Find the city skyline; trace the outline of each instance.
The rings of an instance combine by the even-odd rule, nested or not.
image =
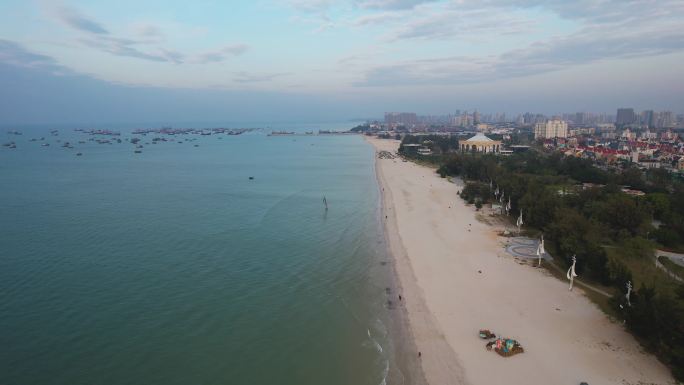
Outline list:
[[[551,115],[557,111],[612,111],[625,105],[639,109],[682,111],[684,82],[684,34],[679,27],[684,11],[682,2],[586,1],[569,4],[565,2],[509,1],[350,0],[346,1],[306,0],[242,2],[227,4],[211,1],[188,4],[179,1],[123,2],[115,4],[79,1],[9,1],[0,17],[0,56],[1,112],[6,123],[147,121],[282,120],[332,120],[379,116],[385,111],[416,111],[426,115],[455,110],[459,106],[476,106],[478,110],[514,114],[532,110]]]

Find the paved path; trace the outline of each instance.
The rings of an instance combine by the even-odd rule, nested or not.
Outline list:
[[[515,257],[529,259],[538,259],[537,250],[539,244],[539,240],[523,237],[513,237],[515,238],[510,238],[506,247],[507,252]],[[546,260],[550,260],[551,256],[547,253],[542,254],[542,258]]]
[[[660,269],[662,270],[672,278],[679,282],[684,282],[684,279],[680,278],[678,275],[671,271],[664,265],[658,260],[658,257],[663,256],[670,258],[673,262],[677,263],[674,258],[673,258],[666,254],[660,254],[664,252],[660,250],[657,250],[656,253],[655,262],[655,266]],[[673,253],[668,253],[671,254],[675,254]]]
[[[667,257],[675,263],[683,267],[684,267],[684,254],[671,252],[666,251],[657,249],[656,252],[656,256],[663,256]]]
[[[505,250],[511,255],[518,258],[538,260],[537,250],[540,240],[523,237],[515,237],[509,239]],[[574,284],[608,297],[612,297],[613,295],[603,290],[580,281],[576,278]],[[564,274],[567,273],[555,264],[551,255],[545,252],[542,257],[546,263],[552,266],[558,271]]]

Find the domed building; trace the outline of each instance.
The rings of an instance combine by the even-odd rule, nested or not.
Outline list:
[[[502,149],[502,142],[491,139],[481,133],[479,133],[474,136],[466,140],[459,141],[459,145],[461,152],[468,152],[491,153],[500,153]]]

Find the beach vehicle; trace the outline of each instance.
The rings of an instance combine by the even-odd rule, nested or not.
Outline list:
[[[515,340],[506,338],[499,338],[495,340],[490,342],[486,346],[487,350],[493,350],[501,356],[505,357],[509,357],[515,355],[519,353],[523,353],[524,351],[523,347]]]

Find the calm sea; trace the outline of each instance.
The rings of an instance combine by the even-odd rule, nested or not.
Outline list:
[[[46,126],[21,129],[21,137],[0,131],[0,143],[16,141],[17,149],[0,148],[0,385],[49,384],[251,384],[381,384],[394,365],[388,322],[393,310],[387,304],[391,277],[378,216],[378,193],[374,173],[372,148],[359,136],[267,136],[261,131],[238,135],[185,136],[177,141],[151,145],[152,134],[142,138],[142,154],[134,154],[132,143],[97,144],[87,135],[64,127],[53,137]],[[330,126],[291,126],[302,131]],[[75,149],[62,148],[57,141],[74,143]],[[132,137],[128,128],[123,128],[121,139]],[[330,209],[326,211],[322,201],[325,195]]]

